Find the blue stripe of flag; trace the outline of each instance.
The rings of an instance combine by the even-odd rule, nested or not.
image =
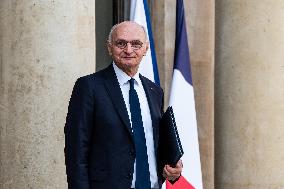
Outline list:
[[[160,85],[160,82],[158,70],[156,56],[155,50],[153,37],[152,32],[150,16],[148,7],[147,2],[147,0],[143,0],[145,13],[147,26],[148,30],[148,33],[150,45],[151,54],[153,67],[154,79],[156,84],[159,85]]]
[[[187,35],[185,20],[185,18],[183,0],[177,0],[176,13],[176,39],[175,44],[174,65],[174,69],[178,69],[180,71],[187,82],[192,85],[191,69],[190,64],[189,51]]]

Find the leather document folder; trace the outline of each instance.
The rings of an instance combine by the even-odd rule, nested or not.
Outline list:
[[[175,120],[173,109],[170,105],[166,111],[163,115],[160,122],[159,132],[159,136],[158,153],[160,166],[163,167],[167,164],[173,167],[175,167],[175,166],[178,161],[182,156],[184,154],[183,150],[179,136]]]

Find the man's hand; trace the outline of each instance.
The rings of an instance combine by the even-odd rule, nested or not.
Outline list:
[[[163,174],[164,178],[169,180],[172,181],[173,181],[180,177],[182,171],[183,165],[181,160],[179,160],[176,165],[175,167],[171,167],[170,165],[165,165],[164,169],[163,170]]]

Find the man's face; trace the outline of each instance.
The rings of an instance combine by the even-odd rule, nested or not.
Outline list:
[[[134,23],[128,22],[127,23],[123,23],[118,26],[117,27],[113,32],[112,39],[108,44],[108,51],[113,60],[118,67],[127,73],[131,70],[137,70],[141,61],[143,57],[146,53],[148,48],[148,42],[146,42],[146,37],[142,27]]]

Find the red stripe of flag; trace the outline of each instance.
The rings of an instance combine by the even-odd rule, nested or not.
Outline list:
[[[173,185],[168,181],[166,181],[166,188],[169,189],[196,189],[182,176],[181,176],[178,181],[173,184],[175,185]]]

